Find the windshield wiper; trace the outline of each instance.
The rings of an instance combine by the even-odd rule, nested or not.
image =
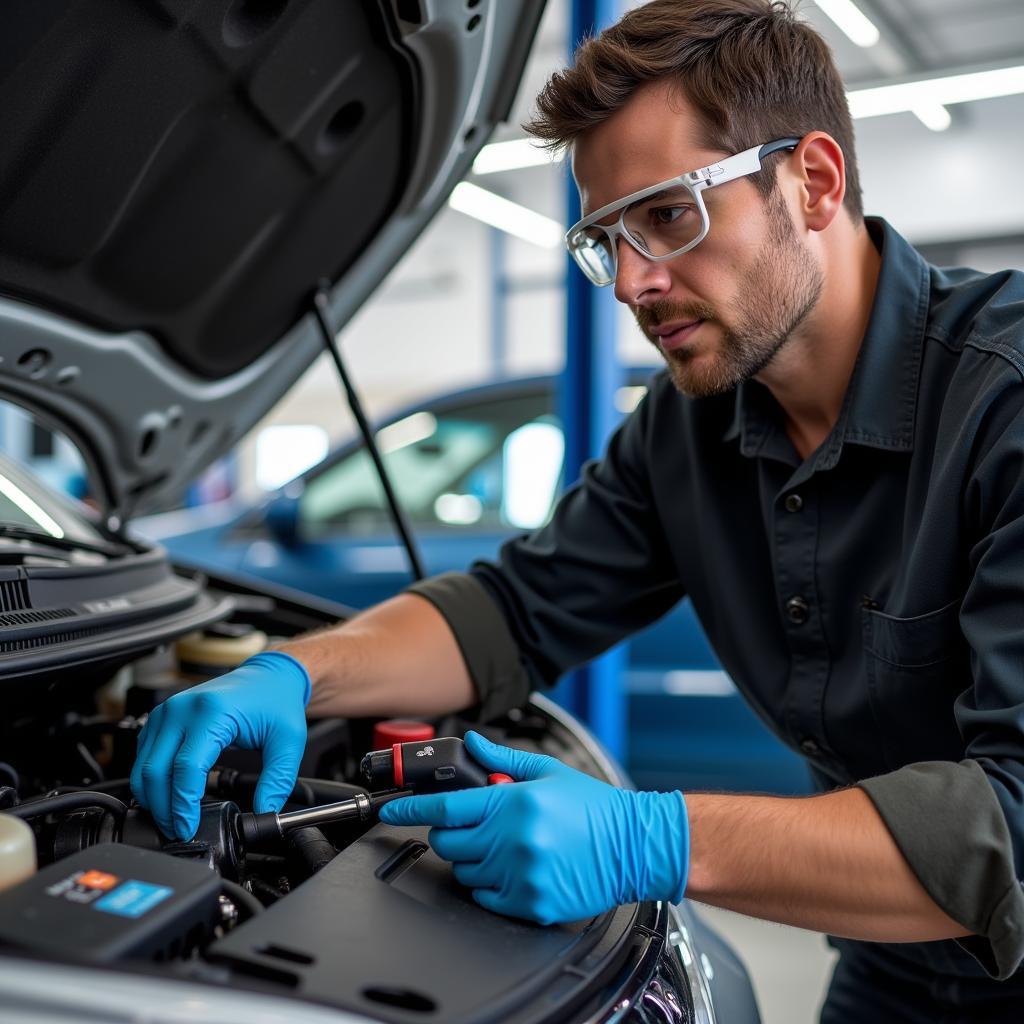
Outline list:
[[[125,554],[125,550],[109,544],[94,543],[65,537],[56,537],[41,529],[36,529],[19,523],[0,521],[0,538],[29,541],[35,544],[66,551],[83,551],[103,555],[107,557],[119,557]]]

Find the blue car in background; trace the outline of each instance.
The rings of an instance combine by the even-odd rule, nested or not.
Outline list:
[[[493,556],[506,538],[545,522],[562,487],[562,434],[555,411],[556,377],[515,378],[439,396],[389,418],[375,434],[400,503],[405,507],[429,575],[467,567],[474,559]],[[410,582],[408,559],[396,535],[371,458],[362,443],[353,440],[259,505],[239,509],[237,505],[193,509],[136,521],[136,528],[149,539],[160,540],[178,562],[251,575],[358,607],[366,607],[394,595]],[[804,762],[774,737],[747,706],[715,658],[688,599],[661,619],[628,641],[626,677],[629,718],[627,768],[639,787],[676,787],[796,793],[810,791]],[[616,402],[622,412],[632,409],[642,394],[650,368],[630,370]]]

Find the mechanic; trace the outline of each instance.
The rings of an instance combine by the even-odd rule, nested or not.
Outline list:
[[[468,738],[479,762],[522,783],[394,802],[381,813],[392,824],[431,824],[431,844],[484,907],[546,923],[580,919],[629,900],[687,898],[830,934],[840,954],[821,1020],[1021,1020],[1024,891],[1024,275],[932,268],[884,220],[863,218],[852,127],[842,83],[825,42],[784,5],[761,0],[654,0],[579,48],[574,65],[548,81],[528,132],[569,152],[586,217],[567,236],[572,253],[594,284],[611,284],[668,366],[543,528],[505,545],[497,561],[423,582],[341,626],[287,644],[157,707],[142,734],[132,788],[169,834],[192,835],[207,771],[229,742],[265,751],[257,810],[277,809],[293,786],[309,716],[437,715],[473,707],[483,722],[654,620],[688,594],[724,667],[759,714],[808,761],[821,794],[806,798],[624,792],[551,760]]]

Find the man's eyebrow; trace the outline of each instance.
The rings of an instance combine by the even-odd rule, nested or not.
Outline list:
[[[680,194],[689,194],[685,187],[679,184],[674,184],[633,202],[646,204],[647,203],[661,200],[668,196],[676,196]]]
[[[676,183],[644,197],[625,204],[610,212],[607,216],[612,219],[617,216],[621,210],[639,204],[644,204],[662,199],[670,195],[689,194],[687,189],[683,185]],[[582,211],[582,220],[590,216],[590,212]],[[627,196],[617,202],[622,202]]]

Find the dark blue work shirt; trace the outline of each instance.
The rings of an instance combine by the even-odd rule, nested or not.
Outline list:
[[[951,976],[984,976],[965,948],[994,976],[1009,977],[1024,956],[1024,562],[1024,274],[931,268],[888,224],[873,219],[868,226],[883,257],[873,310],[837,423],[819,449],[802,460],[787,437],[781,409],[765,386],[749,380],[727,395],[696,399],[680,396],[663,371],[612,439],[606,452],[564,496],[548,526],[505,545],[496,564],[485,563],[411,588],[437,605],[453,628],[487,714],[498,713],[657,618],[688,594],[722,664],[746,698],[784,741],[807,757],[822,788],[858,783],[872,799],[914,871],[940,908],[975,934],[964,941],[884,948]]]

